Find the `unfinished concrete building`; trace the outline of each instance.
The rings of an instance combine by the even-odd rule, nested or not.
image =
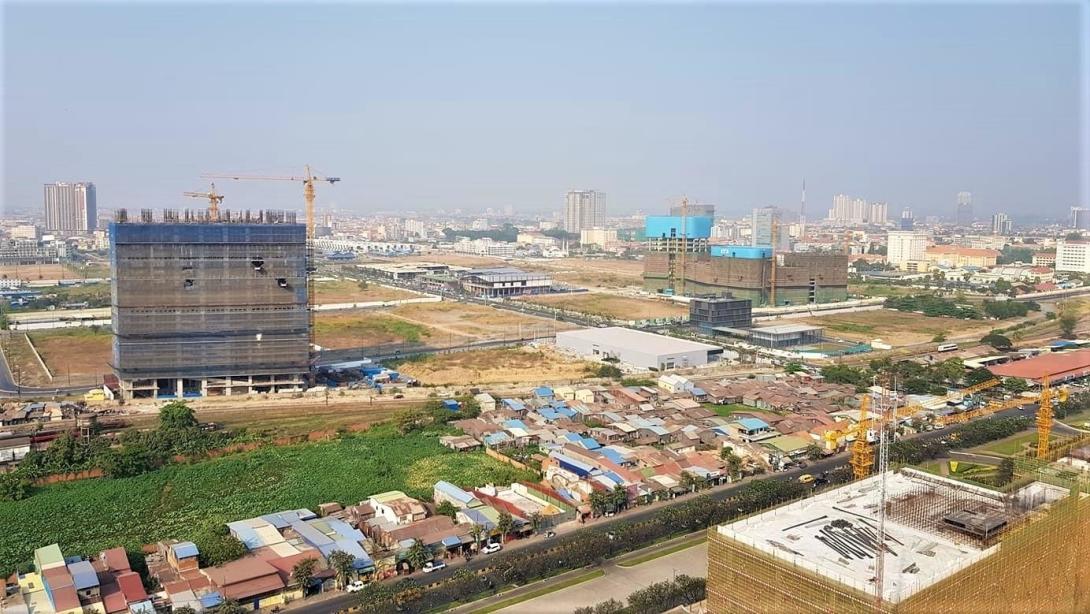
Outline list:
[[[301,389],[309,369],[306,227],[294,222],[294,215],[265,213],[232,218],[229,212],[219,221],[195,220],[185,223],[169,213],[164,222],[154,222],[147,211],[139,223],[117,222],[111,224],[113,363],[123,398],[171,398],[242,394]]]
[[[708,611],[739,613],[908,613],[917,614],[1078,613],[1090,611],[1090,500],[1087,476],[1071,481],[1072,472],[1054,462],[1023,473],[1003,492],[910,469],[885,473],[885,523],[879,520],[883,477],[875,476],[709,530]],[[879,542],[885,553],[879,566]]]
[[[775,304],[779,306],[835,302],[847,299],[848,256],[838,254],[802,253],[775,254],[776,267],[773,275],[773,256],[768,248],[732,248],[728,246],[710,246],[709,251],[686,254],[683,268],[674,263],[678,256],[665,251],[649,250],[644,259],[644,285],[648,290],[661,291],[672,287],[671,276],[684,275],[686,293],[693,295],[730,293],[736,298],[750,300],[754,307],[771,306],[773,277],[775,281]]]

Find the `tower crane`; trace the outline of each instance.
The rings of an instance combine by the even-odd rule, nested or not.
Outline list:
[[[295,181],[294,182],[303,182],[304,188],[305,212],[306,216],[307,237],[311,241],[314,237],[314,216],[315,182],[326,182],[331,185],[342,180],[338,177],[321,176],[313,174],[310,166],[306,165],[302,176],[273,176],[218,174],[209,173],[200,175],[201,177],[214,179],[218,178],[237,180]]]
[[[219,218],[219,204],[223,201],[224,196],[216,192],[215,185],[213,182],[208,192],[183,192],[183,196],[198,198],[206,198],[209,202],[208,210],[209,216],[212,221],[217,221]]]

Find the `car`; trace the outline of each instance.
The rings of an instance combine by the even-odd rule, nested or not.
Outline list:
[[[491,542],[482,547],[481,552],[483,554],[491,554],[502,550],[502,544],[495,542]]]
[[[363,590],[366,585],[366,583],[360,580],[355,580],[347,585],[346,591],[350,593],[354,593]]]
[[[815,477],[810,474],[804,474],[798,477],[798,481],[803,484],[810,484],[815,481]]]
[[[429,573],[443,569],[447,567],[447,566],[444,562],[436,560],[432,560],[425,563],[422,569],[425,573]]]

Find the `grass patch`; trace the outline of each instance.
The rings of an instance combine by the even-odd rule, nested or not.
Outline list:
[[[486,614],[504,609],[535,598],[555,592],[595,579],[602,577],[606,574],[603,570],[598,569],[563,581],[525,594],[520,596],[505,600],[484,608],[478,610],[474,610],[474,614]]]
[[[387,315],[366,312],[351,314],[320,314],[316,319],[314,326],[314,334],[320,345],[336,348],[358,345],[376,345],[399,342],[410,343],[418,343],[432,334],[428,327]]]
[[[745,412],[763,411],[755,407],[737,403],[730,404],[706,404],[705,407],[714,412],[719,416],[724,417],[728,417],[736,413]]]
[[[1038,436],[1036,431],[1020,434],[993,442],[983,446],[973,449],[974,452],[987,453],[1002,456],[1013,456],[1022,452],[1030,448],[1030,444],[1035,444]],[[1054,433],[1049,441],[1054,441],[1058,438]]]
[[[628,568],[694,547],[702,543],[706,540],[706,536],[702,535],[699,537],[681,542],[668,547],[640,556],[625,560],[617,564],[619,567]]]
[[[505,484],[516,480],[535,479],[530,472],[520,471],[480,453],[455,453],[439,445],[436,431],[400,435],[392,426],[382,425],[363,433],[325,442],[266,448],[186,465],[174,465],[134,478],[88,480],[44,487],[25,500],[0,503],[0,574],[4,574],[29,561],[34,549],[57,541],[66,554],[86,555],[119,545],[132,549],[164,538],[190,539],[204,529],[236,520],[287,509],[315,508],[321,502],[354,503],[386,490],[402,490],[411,496],[430,500],[434,481],[441,478],[466,488],[487,483]],[[63,522],[76,517],[80,522]]]

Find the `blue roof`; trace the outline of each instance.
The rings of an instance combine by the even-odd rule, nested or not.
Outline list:
[[[618,464],[625,462],[624,457],[620,453],[615,450],[608,448],[601,448],[600,452],[603,456],[612,462]]]
[[[568,407],[565,406],[561,407],[556,407],[555,409],[556,413],[560,414],[566,417],[571,418],[575,416],[578,412]]]
[[[690,391],[693,396],[702,396],[706,395],[706,392],[701,388],[697,387],[693,387]]]
[[[301,521],[297,521],[291,525],[292,529],[305,541],[309,544],[320,549],[324,546],[332,544],[334,540],[309,524]]]
[[[478,525],[487,530],[495,529],[495,525],[481,510],[474,508],[466,508],[459,511],[474,524]]]
[[[74,586],[77,590],[81,590],[97,586],[99,586],[99,581],[96,573],[92,565],[87,561],[81,561],[67,565],[67,568],[72,577]]]
[[[442,545],[449,548],[450,547],[461,546],[461,541],[458,537],[454,536],[448,536],[441,540]]]
[[[219,592],[211,592],[199,597],[200,604],[203,608],[208,609],[213,608],[219,605],[223,602],[223,598]]]
[[[592,466],[582,462],[560,453],[554,452],[550,454],[559,463],[561,467],[582,477],[586,477],[597,469]]]
[[[557,409],[567,407],[567,402],[562,399],[553,399],[550,404],[551,406]]]
[[[488,434],[484,436],[484,443],[487,445],[492,445],[512,440],[511,437],[506,433],[502,431],[497,432]]]
[[[510,409],[517,411],[525,411],[526,407],[524,403],[519,400],[506,398],[502,399],[502,403]]]
[[[456,500],[464,505],[468,505],[475,500],[474,496],[453,484],[445,481],[440,481],[435,484],[435,490],[439,491],[451,498]]]
[[[601,445],[597,441],[592,438],[588,437],[582,437],[579,442],[583,447],[589,450],[595,450],[601,448]]]
[[[251,550],[262,546],[262,540],[252,528],[246,525],[245,521],[235,521],[237,522],[226,523],[231,533],[244,544],[247,548]]]
[[[186,541],[177,543],[171,545],[171,548],[176,558],[185,558],[198,556],[199,552],[197,546],[192,542]]]
[[[447,409],[455,410],[459,409],[460,405],[458,401],[453,399],[445,399],[441,402]]]
[[[548,421],[554,421],[560,418],[562,415],[552,408],[546,407],[538,409],[538,413]]]
[[[336,518],[326,518],[325,520],[330,528],[337,534],[338,538],[344,538],[359,541],[366,539],[361,531],[353,527],[346,521]]]
[[[746,418],[741,418],[736,421],[739,424],[746,430],[758,430],[771,428],[770,425],[759,419],[750,417],[744,417]]]
[[[551,397],[554,395],[553,391],[550,387],[542,386],[534,389],[533,394],[538,397]]]

